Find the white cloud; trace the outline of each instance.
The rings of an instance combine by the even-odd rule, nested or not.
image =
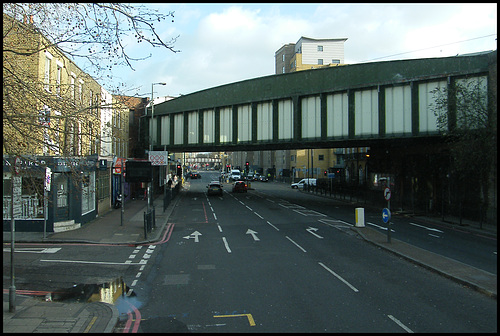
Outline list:
[[[290,4],[198,4],[178,5],[164,4],[157,7],[164,11],[175,10],[174,23],[167,22],[159,29],[164,40],[180,35],[175,47],[182,51],[175,54],[160,48],[148,49],[154,56],[146,61],[136,63],[137,72],[122,72],[121,76],[126,82],[142,86],[141,92],[149,94],[151,82],[166,81],[168,86],[155,88],[159,94],[170,95],[184,94],[246,79],[275,74],[274,52],[286,43],[294,43],[302,36],[317,38],[348,38],[345,44],[345,63],[354,63],[376,59],[382,60],[444,56],[496,49],[496,35],[467,42],[451,43],[497,33],[497,4],[342,4],[300,5]],[[427,49],[416,53],[409,52],[420,49]]]

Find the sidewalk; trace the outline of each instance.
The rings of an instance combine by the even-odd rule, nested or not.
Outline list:
[[[112,333],[119,317],[118,309],[114,305],[101,302],[84,303],[57,301],[47,302],[43,299],[21,294],[17,291],[15,299],[15,312],[9,312],[9,290],[4,288],[3,299],[3,333],[10,333]],[[182,196],[182,190],[170,203],[167,209],[163,213],[163,196],[159,196],[154,200],[156,229],[153,229],[145,238],[143,213],[147,211],[147,200],[134,200],[126,203],[124,208],[123,225],[121,225],[121,209],[114,209],[77,229],[58,233],[47,233],[44,240],[42,232],[15,232],[15,244],[41,243],[46,244],[75,243],[119,244],[135,245],[158,241],[177,202]],[[10,248],[10,232],[3,233],[4,248]]]

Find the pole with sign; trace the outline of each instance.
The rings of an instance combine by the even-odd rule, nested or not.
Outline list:
[[[386,201],[387,199],[387,208],[383,209],[382,216],[383,220],[387,225],[387,237],[388,243],[391,243],[391,221],[390,223],[391,218],[390,205],[391,191],[389,187],[384,188],[384,197]]]
[[[51,175],[52,173],[50,168],[46,167],[45,177],[44,184],[44,189],[43,206],[44,226],[43,238],[45,241],[46,237],[46,230],[47,210],[47,192],[49,192],[51,187]]]

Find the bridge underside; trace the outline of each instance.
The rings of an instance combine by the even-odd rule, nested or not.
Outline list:
[[[225,85],[197,92],[155,105],[154,116],[150,118],[149,133],[144,136],[153,143],[154,150],[166,148],[171,152],[228,151],[247,151],[289,149],[377,146],[393,142],[402,144],[439,143],[443,129],[435,115],[436,89],[451,92],[457,84],[474,82],[486,92],[488,88],[490,66],[496,58],[496,51],[467,56],[382,62],[350,65],[268,76]],[[449,106],[446,130],[456,126],[456,110],[453,104]]]

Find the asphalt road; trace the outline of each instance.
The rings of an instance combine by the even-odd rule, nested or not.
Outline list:
[[[57,291],[60,287],[68,295],[68,288],[75,288],[68,299],[77,300],[96,286],[113,290],[105,292],[124,314],[132,307],[135,317],[122,319],[122,324],[133,322],[127,330],[141,332],[426,332],[497,332],[497,301],[429,271],[365,242],[349,227],[354,221],[354,212],[351,206],[292,190],[282,185],[255,182],[247,193],[232,194],[230,185],[225,184],[223,197],[206,195],[206,185],[216,173],[203,173],[201,180],[189,180],[169,220],[171,231],[168,240],[149,246],[62,244],[55,246],[31,245],[16,253],[16,282],[18,290]],[[403,240],[405,235],[413,242],[422,242],[458,257],[469,254],[467,248],[443,249],[429,233],[438,233],[410,224],[396,223],[394,235]],[[9,253],[4,253],[4,289],[9,286]],[[487,245],[470,260],[487,259],[492,247]],[[121,281],[134,288],[132,295],[113,300],[129,287],[119,288]],[[378,213],[367,211],[365,220],[376,222]],[[441,243],[452,237],[451,233],[442,230]],[[463,236],[468,245],[478,244],[474,238]]]
[[[169,242],[161,245],[154,256],[151,271],[136,290],[137,304],[141,314],[140,332],[180,331],[207,332],[485,332],[496,331],[496,301],[390,254],[360,239],[335,212],[335,206],[331,206],[328,214],[310,207],[314,200],[294,202],[295,191],[283,190],[276,194],[263,189],[272,189],[272,185],[255,183],[248,193],[232,194],[228,184],[223,197],[206,197],[206,186],[211,178],[205,172],[202,179],[189,181],[188,188],[169,219],[174,226]]]

